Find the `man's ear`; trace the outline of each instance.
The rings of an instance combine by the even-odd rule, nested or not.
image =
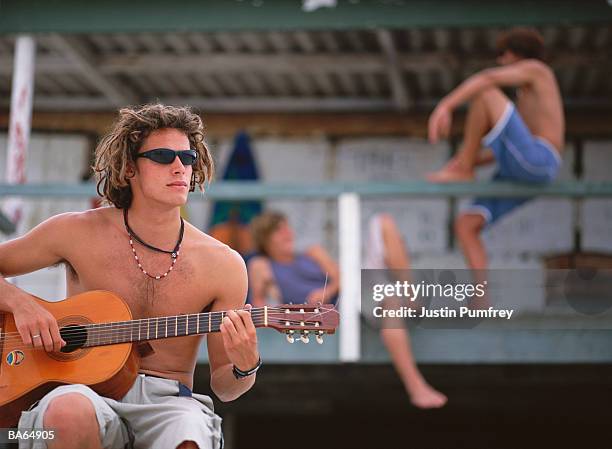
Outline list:
[[[126,176],[128,179],[133,178],[136,172],[135,170],[135,166],[132,162],[128,162],[126,168]]]

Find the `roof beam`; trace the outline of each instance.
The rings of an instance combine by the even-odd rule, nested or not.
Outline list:
[[[71,65],[75,69],[105,96],[112,105],[119,106],[137,103],[137,98],[100,72],[96,62],[79,40],[71,36],[62,36],[55,34],[48,38],[53,44],[56,49],[60,50]]]
[[[335,53],[339,52],[340,48],[339,44],[331,31],[324,31],[319,34],[319,36],[325,47],[329,52]]]
[[[348,40],[353,48],[356,52],[365,52],[365,46],[360,36],[359,32],[352,30],[354,31],[349,31],[345,32],[345,35]]]
[[[248,32],[240,33],[240,35],[236,37],[242,40],[243,45],[251,51],[257,53],[264,53],[266,50],[266,44],[264,41],[265,37],[259,33]]]
[[[389,30],[377,30],[376,34],[378,42],[386,57],[387,61],[387,72],[392,92],[393,98],[396,108],[400,111],[404,111],[408,109],[409,105],[409,94],[403,79],[402,72],[402,68],[392,34]]]
[[[259,136],[269,135],[282,136],[310,136],[317,132],[331,137],[380,136],[394,135],[426,138],[428,113],[425,111],[400,114],[392,110],[382,111],[323,112],[318,111],[302,112],[292,114],[283,112],[261,113],[244,112],[214,113],[205,108],[199,108],[206,125],[207,133],[216,137],[231,138],[235,135],[236,129],[253,128],[253,133]],[[43,111],[36,108],[33,113],[32,128],[36,132],[54,132],[83,133],[98,135],[106,134],[117,117],[117,110],[107,110],[102,112],[68,111]],[[609,139],[612,135],[612,130],[609,125],[612,121],[612,109],[576,109],[568,108],[567,113],[567,128],[566,133],[568,140],[577,138],[588,139]],[[453,121],[453,136],[460,138],[464,125],[465,111],[459,111]],[[9,114],[0,110],[0,128],[8,128]]]
[[[235,54],[217,53],[207,54],[203,57],[199,54],[178,55],[158,53],[154,54],[112,55],[93,59],[88,56],[90,69],[94,63],[97,70],[103,75],[110,76],[120,74],[137,75],[155,72],[184,72],[201,74],[205,73],[210,74],[226,72],[244,72],[244,68],[248,67],[250,72],[317,73],[347,72],[358,73],[362,72],[385,73],[390,64],[386,56],[369,53],[336,54],[324,53],[302,54]],[[400,71],[426,71],[433,70],[450,71],[465,67],[468,70],[483,68],[494,64],[493,55],[481,54],[473,54],[468,61],[462,60],[459,55],[446,51],[436,51],[405,54],[397,53],[397,65]],[[587,65],[607,70],[611,69],[612,51],[606,50],[593,53],[558,52],[551,55],[550,65],[555,69],[561,69],[566,67]],[[75,63],[66,58],[53,55],[38,55],[36,63],[37,74],[66,74],[74,69]],[[0,56],[0,75],[11,76],[12,56]]]
[[[309,98],[292,96],[266,97],[233,97],[219,96],[215,97],[197,96],[181,96],[161,95],[155,99],[168,104],[187,104],[200,109],[205,112],[233,113],[244,112],[328,112],[389,111],[394,109],[394,102],[388,98],[374,97],[314,97]],[[114,110],[118,107],[112,104],[107,98],[86,96],[59,96],[37,95],[34,99],[34,109],[42,111],[105,111]],[[565,97],[564,103],[568,110],[577,110],[588,108],[593,110],[610,111],[610,102],[608,98],[602,97],[593,97],[581,98]],[[431,110],[438,101],[434,100],[416,101],[411,105],[414,110]],[[10,102],[6,99],[0,99],[0,108],[8,108]]]
[[[222,87],[216,77],[209,74],[210,75],[198,76],[194,76],[196,84],[197,84],[203,88],[203,90],[209,94],[209,96],[215,96],[222,95],[224,91],[223,86]]]
[[[382,111],[391,109],[393,105],[391,100],[384,98],[340,97],[326,98],[315,98],[293,97],[289,96],[281,97],[220,97],[182,96],[178,97],[166,96],[160,96],[159,101],[168,104],[187,104],[207,112],[268,112],[343,111]],[[34,106],[36,110],[93,111],[100,111],[116,109],[107,98],[99,98],[72,96],[43,96],[39,95],[34,98]],[[8,105],[8,101],[0,101],[0,107]]]
[[[349,96],[358,96],[358,90],[356,85],[353,79],[354,77],[353,73],[342,72],[338,72],[335,76],[341,88],[344,92],[344,95]]]
[[[323,72],[313,73],[313,81],[315,84],[324,95],[330,96],[334,96],[336,93],[336,89],[329,75],[329,74]]]
[[[289,41],[289,37],[282,33],[276,31],[272,31],[267,33],[267,37],[276,51],[281,52],[289,52],[291,45]]]
[[[382,89],[377,80],[375,75],[371,73],[365,73],[361,75],[361,79],[362,79],[366,90],[370,96],[378,96],[382,94]]]
[[[325,67],[325,71],[384,71],[386,66],[385,60],[382,56],[369,54],[360,54],[356,55],[346,54],[298,54],[286,53],[269,55],[251,54],[245,54],[233,55],[221,53],[208,55],[203,58],[183,58],[170,55],[143,55],[131,58],[126,56],[110,56],[101,61],[100,69],[107,73],[138,73],[152,70],[210,72],[222,72],[229,71],[244,72],[246,66],[250,72],[258,71],[263,72],[307,73],[317,71],[321,67]],[[171,65],[164,68],[165,63]]]
[[[257,96],[262,96],[266,94],[266,87],[264,81],[262,81],[261,77],[256,74],[245,73],[243,74],[238,74],[236,75],[239,81],[243,83],[247,88],[250,94]],[[193,78],[198,78],[197,76]]]
[[[295,74],[290,77],[291,80],[298,89],[301,95],[311,96],[315,95],[316,87],[310,77],[306,74]]]
[[[316,50],[316,46],[311,36],[308,32],[302,31],[297,31],[295,34],[295,38],[298,43],[302,49],[307,53],[314,53]]]
[[[210,42],[209,37],[201,33],[193,32],[186,35],[187,39],[197,48],[200,53],[209,53],[214,51],[214,45]]]

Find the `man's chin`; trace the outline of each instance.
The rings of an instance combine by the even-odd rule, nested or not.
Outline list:
[[[172,198],[168,198],[164,201],[163,202],[169,206],[172,207],[181,207],[187,205],[188,195],[183,195],[185,196],[176,196]]]
[[[145,195],[145,202],[150,201],[157,204],[166,206],[170,208],[179,207],[185,206],[188,200],[188,192],[172,192],[165,191],[161,192],[151,192],[147,195]]]
[[[182,200],[177,202],[175,205],[179,207],[185,206],[187,204],[188,198],[186,195]]]

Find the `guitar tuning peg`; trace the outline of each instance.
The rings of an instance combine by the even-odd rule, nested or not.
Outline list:
[[[309,339],[308,335],[303,334],[303,335],[300,336],[301,341],[305,344],[309,343]]]
[[[316,340],[318,344],[322,344],[324,343],[323,336],[321,335],[316,335]]]
[[[294,336],[289,333],[287,333],[286,338],[289,344],[290,343],[294,343],[295,341],[295,340]]]

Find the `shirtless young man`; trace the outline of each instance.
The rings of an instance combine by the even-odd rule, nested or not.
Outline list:
[[[122,109],[111,133],[97,147],[95,168],[100,176],[99,188],[111,207],[59,215],[49,219],[24,236],[0,245],[0,272],[5,276],[15,276],[63,262],[67,268],[67,290],[69,295],[99,289],[113,291],[128,303],[135,319],[158,316],[200,312],[209,307],[213,311],[231,310],[221,326],[221,333],[209,335],[207,341],[211,374],[211,388],[221,401],[232,401],[253,387],[255,376],[237,377],[233,368],[246,372],[259,365],[256,332],[247,307],[243,309],[247,288],[246,268],[241,257],[231,249],[186,223],[183,231],[179,208],[186,203],[189,190],[210,180],[213,174],[213,161],[204,143],[201,119],[187,109],[160,105],[149,105],[136,109]],[[221,442],[220,418],[214,414],[210,397],[190,392],[201,337],[189,336],[149,342],[154,352],[141,359],[140,375],[127,395],[119,401],[101,397],[83,384],[57,387],[21,416],[19,428],[55,428],[57,438],[48,444],[49,448],[195,448],[218,448]],[[12,312],[24,343],[48,351],[58,351],[64,344],[54,318],[22,291],[0,278],[0,310]]]
[[[553,71],[542,61],[544,49],[542,37],[535,30],[518,28],[501,35],[497,43],[499,68],[486,69],[470,77],[443,99],[437,106],[430,117],[428,127],[429,139],[433,144],[450,133],[452,111],[463,103],[471,101],[465,124],[463,143],[458,153],[441,170],[427,175],[431,182],[457,182],[474,180],[474,166],[496,162],[497,170],[493,180],[544,183],[552,181],[558,173],[561,163],[560,153],[564,146],[564,116],[561,96]],[[462,246],[467,264],[473,269],[485,269],[487,265],[487,256],[479,235],[483,228],[528,200],[528,198],[479,198],[456,219],[455,231]],[[516,108],[499,88],[511,85],[517,88],[517,103]],[[488,149],[481,151],[482,146]]]

